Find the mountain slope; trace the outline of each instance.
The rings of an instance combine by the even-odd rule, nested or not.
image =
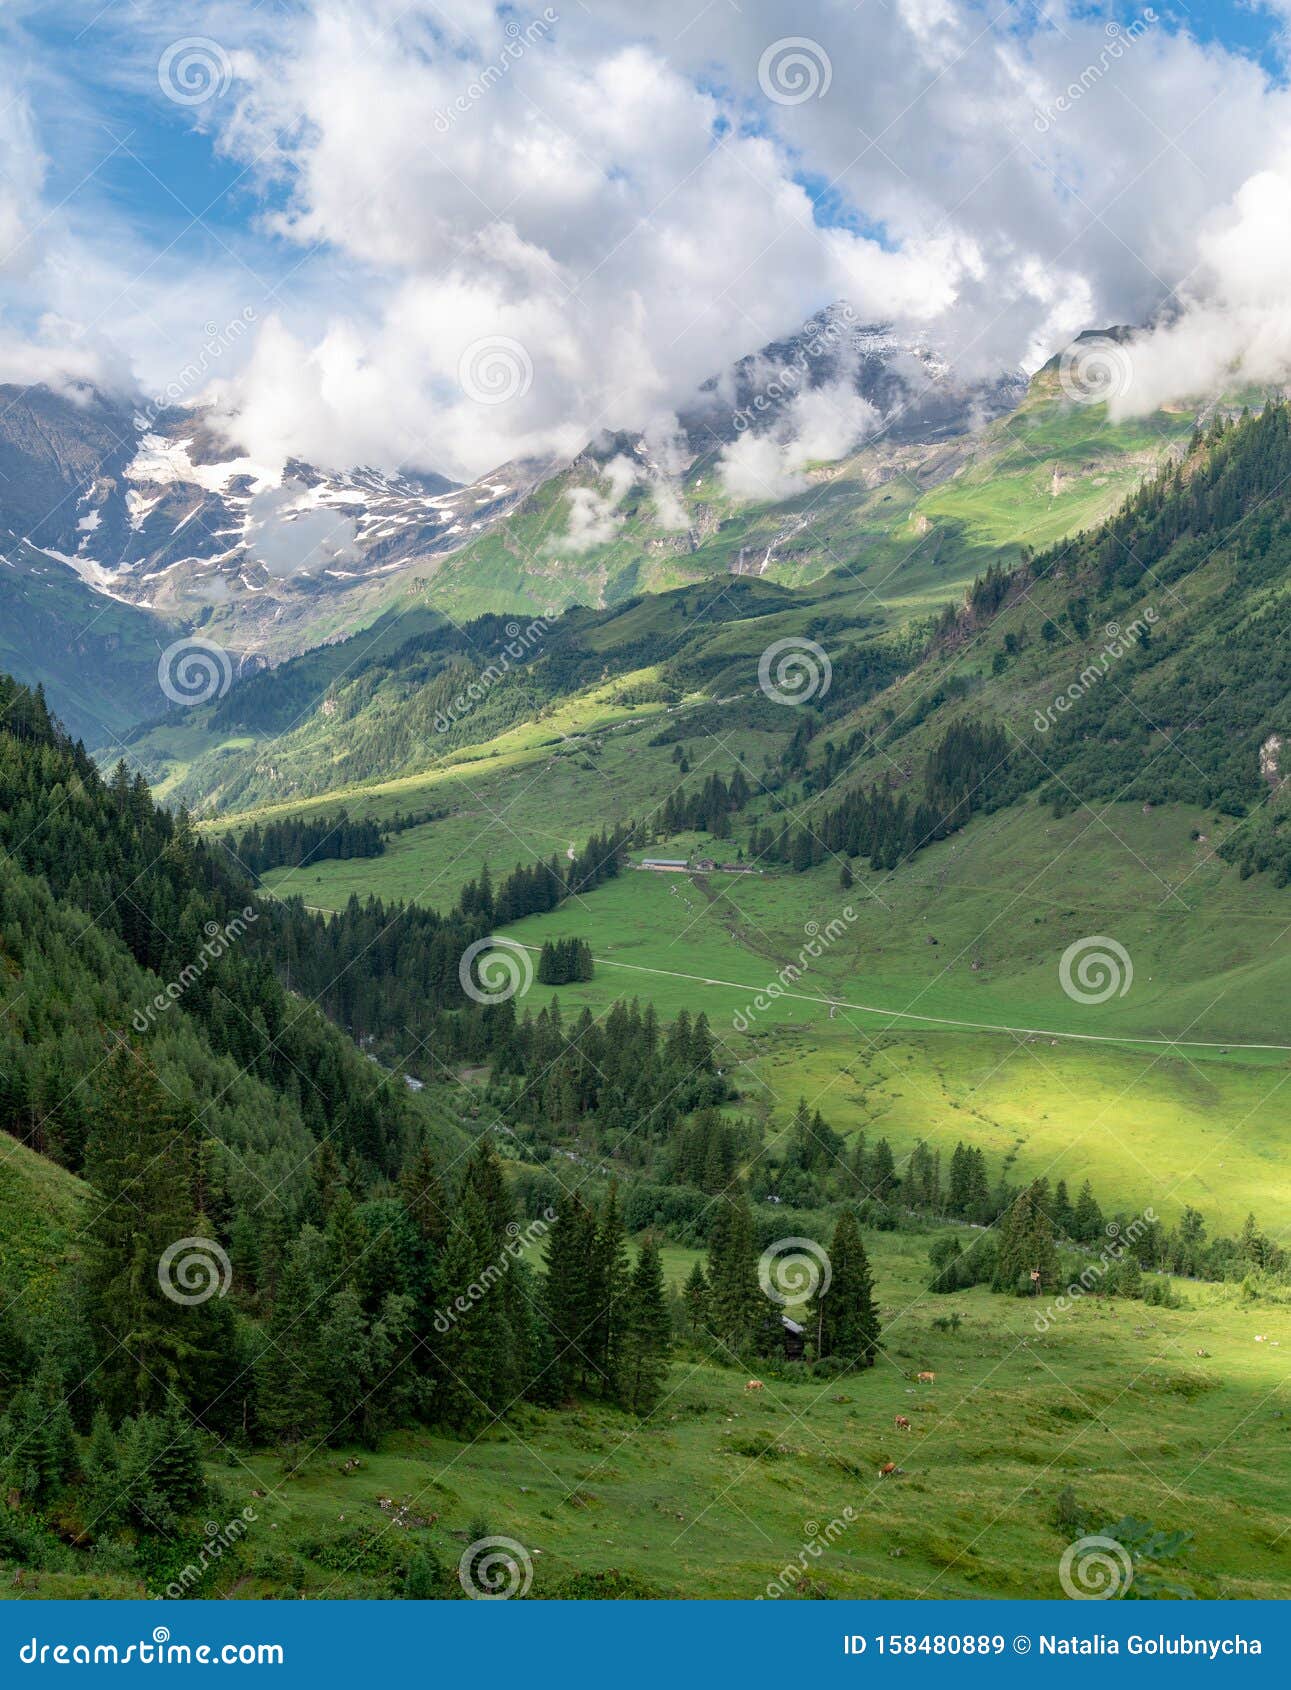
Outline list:
[[[572,464],[508,463],[465,488],[431,475],[325,471],[294,460],[275,470],[252,461],[197,405],[134,413],[125,402],[86,389],[67,396],[41,388],[0,390],[0,526],[9,565],[24,577],[23,608],[10,614],[9,654],[24,677],[43,682],[76,728],[100,739],[169,708],[168,697],[116,654],[142,640],[164,650],[184,632],[221,646],[221,671],[230,679],[404,615],[546,614],[577,602],[601,607],[715,575],[744,574],[800,585],[842,568],[886,602],[922,610],[973,577],[999,549],[1041,544],[1098,518],[1186,432],[1189,418],[1165,416],[1109,428],[1100,407],[1073,406],[1051,380],[963,383],[930,349],[862,324],[842,305],[709,381],[665,439],[622,433],[599,437]]]

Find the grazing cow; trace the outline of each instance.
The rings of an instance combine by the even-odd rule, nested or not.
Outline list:
[[[900,1430],[909,1431],[912,1429],[910,1420],[906,1417],[898,1414],[894,1418],[895,1427]]]
[[[919,1371],[916,1376],[917,1383],[935,1383],[936,1373],[932,1371]]]
[[[881,1478],[885,1478],[889,1477],[902,1475],[903,1470],[899,1468],[895,1462],[889,1461],[882,1465],[878,1471]]]
[[[745,1385],[746,1392],[753,1391],[762,1391],[764,1388],[763,1382],[759,1380],[751,1380]]]

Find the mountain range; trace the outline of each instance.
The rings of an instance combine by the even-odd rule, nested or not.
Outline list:
[[[0,651],[14,674],[42,684],[73,730],[98,743],[169,707],[155,686],[157,655],[188,634],[219,644],[234,678],[399,615],[557,609],[578,601],[594,605],[716,573],[749,573],[802,582],[826,572],[862,544],[876,553],[898,532],[910,500],[963,473],[987,447],[990,426],[1025,402],[1027,384],[1014,375],[964,382],[928,348],[857,319],[842,303],[706,382],[663,437],[627,432],[600,434],[571,462],[508,462],[466,487],[426,471],[330,470],[291,459],[277,467],[255,462],[202,403],[141,411],[129,400],[86,388],[0,387]],[[760,480],[739,487],[731,463],[752,443],[761,450]],[[829,449],[830,459],[798,456]]]

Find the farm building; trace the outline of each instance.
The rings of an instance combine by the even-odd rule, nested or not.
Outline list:
[[[639,867],[643,870],[659,872],[687,872],[689,865],[688,859],[682,858],[656,858],[648,857],[643,859]]]
[[[802,1360],[805,1352],[805,1336],[803,1326],[786,1316],[782,1316],[784,1351],[786,1360]]]

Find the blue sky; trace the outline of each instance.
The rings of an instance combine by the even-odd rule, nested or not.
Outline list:
[[[214,229],[230,241],[251,241],[262,265],[273,265],[273,242],[262,239],[255,226],[266,208],[282,202],[283,192],[253,176],[244,160],[221,155],[209,114],[176,105],[164,98],[154,74],[156,31],[136,31],[132,6],[93,1],[83,18],[56,6],[38,11],[25,20],[21,37],[29,46],[35,106],[49,135],[50,197],[94,214],[101,202],[161,247],[176,242],[199,262]],[[1278,44],[1282,22],[1266,7],[1223,0],[1164,1],[1153,9],[1168,27],[1185,27],[1201,41],[1214,42],[1253,58],[1274,78],[1282,78],[1286,69]],[[820,222],[867,229],[878,239],[887,239],[882,226],[818,173],[799,171],[799,178],[815,203]],[[307,7],[274,0],[265,12],[287,33],[309,14]],[[1144,12],[1142,5],[1078,8],[1087,15],[1128,24]],[[766,127],[761,117],[751,117],[749,128]],[[1032,17],[1038,9],[1027,7],[1018,13]]]

